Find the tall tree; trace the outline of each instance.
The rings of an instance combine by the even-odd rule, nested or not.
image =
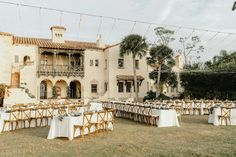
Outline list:
[[[147,45],[146,39],[141,36],[137,34],[130,34],[124,38],[120,44],[120,56],[130,55],[132,56],[133,64],[133,69],[134,81],[135,97],[135,101],[138,101],[138,90],[136,70],[136,66],[135,61],[136,63],[136,58],[139,57],[141,59],[144,55],[145,57],[148,47],[148,43]]]
[[[236,69],[236,52],[230,53],[225,50],[221,50],[220,53],[220,55],[216,56],[213,57],[213,61],[209,61],[205,62],[205,67],[207,70],[222,71],[235,71]]]
[[[168,46],[168,45],[170,42],[175,40],[175,38],[173,38],[174,32],[174,31],[167,29],[163,27],[156,27],[154,30],[156,35],[159,40],[158,41],[159,44],[162,45]]]
[[[176,86],[177,82],[176,81],[176,76],[172,71],[172,67],[174,66],[175,62],[173,58],[173,54],[174,56],[172,49],[171,50],[168,46],[162,45],[156,45],[152,46],[149,52],[150,56],[151,57],[147,57],[147,62],[152,68],[153,66],[154,71],[152,71],[149,75],[150,78],[155,80],[155,78],[157,78],[156,83],[157,87],[156,94],[157,97],[161,92],[161,88],[164,83],[167,83],[172,86]],[[156,73],[158,70],[158,74]],[[161,80],[161,76],[163,76],[162,78]]]
[[[199,54],[199,53],[204,51],[204,47],[199,43],[201,42],[199,36],[193,36],[192,38],[191,36],[191,40],[192,41],[188,42],[188,38],[186,37],[181,37],[179,40],[180,44],[181,42],[182,47],[183,48],[178,51],[181,52],[184,56],[184,61],[185,65],[190,64],[190,60],[188,60],[191,54],[195,53]],[[197,56],[198,59],[201,56]]]
[[[156,85],[157,83],[156,96],[158,96],[161,90],[160,87],[161,87],[160,84],[162,65],[165,61],[166,59],[165,57],[169,58],[167,54],[171,51],[172,54],[172,50],[168,48],[169,43],[175,40],[175,38],[173,38],[174,32],[174,31],[167,29],[163,27],[156,27],[154,30],[156,35],[158,39],[158,46],[155,42],[155,45],[154,43],[150,51],[150,56],[152,56],[147,59],[148,64],[154,68],[155,69],[154,71],[158,70],[157,80]]]

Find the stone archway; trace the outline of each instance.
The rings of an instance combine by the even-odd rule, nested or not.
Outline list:
[[[69,98],[74,99],[80,99],[81,97],[81,83],[77,80],[73,80],[75,81],[71,81],[69,85],[69,90],[70,90],[69,94]]]
[[[62,80],[58,80],[57,82],[56,80],[55,86],[56,94],[56,98],[67,98],[67,85],[66,81]]]
[[[42,80],[40,84],[40,99],[47,99],[52,98],[52,89],[53,85],[51,81],[49,80]]]

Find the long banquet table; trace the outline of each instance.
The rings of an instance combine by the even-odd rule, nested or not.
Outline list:
[[[65,117],[61,120],[59,120],[57,116],[54,116],[53,120],[51,122],[50,128],[47,139],[53,139],[57,137],[66,137],[70,140],[73,140],[73,138],[76,137],[80,136],[80,131],[81,130],[77,129],[74,136],[74,125],[82,125],[83,121],[83,115],[76,117],[71,116],[67,116]],[[94,113],[91,119],[91,122],[96,122],[97,120],[97,113]],[[113,130],[113,127],[111,122],[108,126],[109,131],[110,130]],[[95,131],[95,127],[93,126],[92,125],[90,132],[94,132]],[[88,130],[86,129],[84,132],[84,134],[88,134]],[[106,116],[105,119],[107,119],[112,118]],[[110,116],[109,113],[108,115]]]

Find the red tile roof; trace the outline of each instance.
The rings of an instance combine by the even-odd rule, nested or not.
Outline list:
[[[14,36],[12,34],[5,32],[0,32],[0,35],[5,36]]]
[[[36,45],[40,48],[44,48],[59,49],[68,49],[73,50],[90,49],[95,49],[104,50],[104,48],[102,48],[98,47],[96,43],[91,42],[87,42],[69,41],[65,41],[65,43],[56,43],[51,41],[53,40],[49,39],[35,38],[24,37],[20,37],[14,36],[13,39],[13,44],[21,44]]]
[[[54,28],[58,29],[62,29],[66,30],[66,28],[62,26],[53,26],[49,29],[52,30]]]

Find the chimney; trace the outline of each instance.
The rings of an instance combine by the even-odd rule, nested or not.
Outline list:
[[[64,36],[66,29],[65,27],[59,26],[53,26],[50,28],[52,37],[52,42],[59,43],[65,43]]]
[[[102,35],[98,35],[98,38],[96,42],[97,46],[101,48],[105,48],[105,44],[102,38]]]
[[[177,56],[176,54],[175,60],[175,64],[179,69],[183,69],[183,58],[182,54],[178,54]]]

